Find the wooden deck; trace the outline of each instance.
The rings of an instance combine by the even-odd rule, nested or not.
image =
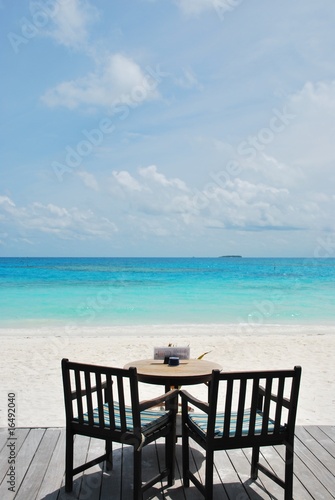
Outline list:
[[[15,465],[15,493],[10,493],[7,473],[10,450],[7,429],[0,429],[0,500],[64,500],[77,499],[84,500],[131,499],[132,447],[114,445],[114,470],[108,473],[98,465],[75,478],[73,494],[65,494],[63,486],[64,482],[64,428],[21,428],[15,430]],[[323,499],[335,499],[335,426],[300,426],[296,428],[294,500]],[[215,456],[215,475],[214,498],[222,500],[273,499],[283,499],[283,490],[263,475],[255,482],[249,480],[250,451],[235,450],[227,452],[217,452]],[[176,483],[173,487],[166,489],[153,488],[148,491],[145,498],[169,499],[174,500],[184,499],[195,500],[203,498],[193,485],[184,490],[181,479],[181,445],[178,439],[177,452]],[[80,461],[89,460],[101,451],[102,442],[77,436],[76,442],[75,455]],[[150,473],[158,468],[162,458],[164,446],[162,442],[146,446],[143,451],[144,470]],[[283,470],[282,450],[273,448],[263,449],[263,458],[275,472],[281,474]],[[194,471],[198,471],[199,477],[203,478],[204,468],[204,461],[202,453],[192,441],[193,465]]]

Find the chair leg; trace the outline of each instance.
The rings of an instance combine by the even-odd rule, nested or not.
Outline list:
[[[73,488],[73,466],[74,444],[74,437],[72,433],[69,429],[66,429],[66,442],[65,465],[65,492],[71,492]]]
[[[136,450],[134,447],[133,456],[134,456],[133,463],[133,486],[134,490],[133,497],[134,500],[142,500],[143,496],[142,487],[142,451],[140,450]]]
[[[251,479],[256,480],[258,476],[258,472],[259,452],[259,448],[258,446],[254,446],[252,450],[251,467]]]
[[[111,471],[113,468],[113,458],[112,441],[108,440],[106,440],[106,443],[105,448],[107,457],[106,462],[106,469],[107,471]]]
[[[205,499],[208,500],[212,500],[213,498],[213,471],[214,455],[214,451],[212,450],[207,450],[206,453],[206,461],[205,482]]]
[[[168,479],[167,477],[168,485],[168,486],[172,486],[174,484],[175,476],[175,442],[176,440],[175,431],[172,431],[166,436],[165,441],[165,462],[166,466],[169,470]]]
[[[189,480],[188,476],[189,468],[189,439],[187,427],[185,425],[182,430],[182,459],[183,479],[183,483],[185,488],[189,487]]]
[[[290,443],[286,445],[285,459],[285,494],[284,496],[285,500],[292,500],[293,498],[293,468],[294,454],[293,443]]]

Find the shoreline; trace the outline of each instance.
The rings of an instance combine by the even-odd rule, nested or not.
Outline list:
[[[66,334],[62,328],[39,329],[0,329],[2,352],[0,363],[2,381],[1,408],[6,408],[8,392],[15,392],[17,401],[17,427],[65,426],[63,394],[60,364],[63,357],[74,361],[121,367],[133,360],[153,357],[153,347],[171,344],[179,346],[190,346],[192,359],[208,351],[206,359],[219,363],[225,371],[281,369],[292,368],[296,365],[302,365],[302,378],[297,419],[297,425],[334,425],[335,403],[335,371],[333,367],[333,354],[335,350],[335,328],[327,325],[290,325],[264,325],[253,328],[250,333],[236,333],[236,325],[186,325],[142,325],[123,327],[88,328]],[[163,387],[141,384],[141,399],[153,397],[163,392]],[[205,385],[188,386],[189,391],[201,399],[207,398]],[[0,413],[0,427],[7,427],[5,411]]]
[[[193,336],[199,336],[204,334],[215,335],[265,335],[278,333],[282,335],[299,334],[335,334],[335,325],[324,323],[293,324],[271,323],[185,323],[132,324],[118,325],[84,325],[74,322],[70,322],[56,325],[36,324],[23,327],[21,325],[13,326],[2,326],[0,323],[0,338],[4,338],[13,334],[17,337],[26,336],[40,337],[59,336],[66,337],[89,336],[119,336],[120,334],[131,335],[167,335],[173,334],[176,330],[180,334],[184,335],[189,333]]]

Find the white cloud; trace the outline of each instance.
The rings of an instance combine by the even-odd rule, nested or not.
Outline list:
[[[293,94],[287,101],[287,109],[296,116],[282,133],[275,136],[273,142],[266,147],[263,157],[258,159],[259,170],[270,184],[285,185],[300,193],[313,192],[319,193],[323,192],[330,194],[333,190],[335,179],[335,152],[334,147],[335,125],[334,117],[335,103],[335,81],[328,82],[324,81],[313,83],[309,82],[304,85],[301,90]]]
[[[156,88],[156,83],[151,83],[152,77],[144,72],[138,64],[131,59],[121,54],[111,54],[100,65],[98,69],[84,77],[70,81],[65,81],[50,89],[42,96],[42,100],[48,107],[62,106],[72,109],[79,107],[80,105],[109,107],[111,109],[119,104],[123,104],[137,106],[145,101],[157,98],[159,94]]]
[[[215,10],[221,17],[226,12],[231,11],[239,5],[243,0],[175,0],[175,2],[182,11],[184,13],[187,15],[198,15],[204,12]]]
[[[227,181],[225,185],[220,185],[213,182],[205,184],[202,189],[195,189],[187,185],[180,179],[170,179],[160,172],[155,165],[139,169],[139,178],[135,178],[127,170],[113,175],[119,186],[132,191],[131,199],[122,197],[125,207],[126,219],[131,225],[136,218],[136,225],[132,230],[138,232],[141,225],[140,221],[155,220],[155,226],[145,223],[146,231],[151,227],[155,227],[155,234],[159,223],[163,232],[172,228],[177,233],[187,226],[188,230],[201,231],[205,228],[224,228],[248,231],[260,231],[272,229],[278,231],[317,230],[329,227],[328,213],[333,203],[332,197],[311,191],[302,193],[283,184],[278,186],[272,178],[264,176],[263,183],[257,179],[238,177]],[[121,193],[115,193],[117,197]]]
[[[143,189],[139,182],[128,172],[126,171],[113,171],[112,175],[120,186],[125,188],[129,190],[130,191],[140,191]]]
[[[250,169],[258,176],[266,180],[268,183],[277,187],[282,186],[286,188],[296,188],[300,186],[304,178],[302,169],[298,166],[293,166],[282,162],[276,158],[265,153],[261,153],[257,161],[250,165]],[[253,179],[256,180],[257,176]]]
[[[184,13],[190,15],[195,14],[199,14],[202,12],[213,8],[213,4],[215,3],[215,0],[175,0],[175,2]]]
[[[32,206],[35,213],[38,213],[39,211],[44,212],[46,211],[50,213],[50,214],[60,218],[65,217],[69,217],[69,213],[67,209],[59,207],[51,203],[46,206],[38,202],[34,202]]]
[[[300,105],[306,105],[306,102],[310,102],[310,106],[316,106],[319,108],[323,108],[324,110],[335,109],[335,81],[328,82],[322,81],[312,83],[314,82],[307,82],[303,87],[301,91],[293,95],[291,99],[292,104]]]
[[[275,228],[286,227],[290,225],[294,226],[294,221],[287,221],[287,204],[290,199],[289,191],[285,189],[278,189],[274,187],[263,184],[254,184],[238,178],[228,182],[225,189],[219,186],[210,188],[205,187],[202,191],[199,206],[202,212],[207,215],[209,219],[213,218],[220,221],[224,227],[234,228],[243,228],[247,230],[251,228],[261,228],[265,226]]]
[[[86,45],[88,38],[88,25],[99,18],[97,9],[85,0],[56,0],[54,7],[54,12],[52,16],[53,28],[45,33],[60,44],[72,48],[81,48]]]
[[[181,180],[177,178],[172,179],[168,179],[164,174],[160,173],[155,165],[150,166],[141,168],[139,170],[140,175],[144,178],[166,187],[170,186],[182,190],[187,190],[185,183]]]
[[[77,172],[77,174],[82,180],[85,185],[89,188],[95,191],[99,191],[99,186],[97,181],[94,175],[90,173],[85,171],[80,171],[82,172]]]
[[[203,87],[199,82],[195,74],[191,68],[185,68],[184,67],[182,76],[178,78],[175,78],[175,83],[179,86],[186,89],[196,88],[203,91]]]
[[[5,196],[0,196],[0,205],[2,204],[8,207],[15,207],[15,204],[9,197]]]
[[[46,205],[39,202],[35,202],[25,207],[17,207],[10,199],[1,205],[5,219],[8,225],[8,233],[12,234],[15,232],[19,234],[21,238],[25,238],[36,233],[46,233],[61,239],[70,240],[86,240],[98,237],[102,239],[110,239],[113,234],[118,231],[117,225],[105,217],[99,217],[94,214],[92,210],[81,210],[75,207],[67,208],[50,203]],[[0,197],[0,200],[6,197]]]

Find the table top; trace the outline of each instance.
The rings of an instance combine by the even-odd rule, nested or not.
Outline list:
[[[154,384],[170,386],[190,385],[207,382],[211,378],[212,370],[217,369],[221,370],[222,368],[219,364],[206,360],[190,359],[180,360],[180,364],[177,366],[169,366],[168,364],[164,364],[164,360],[144,359],[140,360],[136,360],[128,363],[123,368],[137,367],[138,381]]]

